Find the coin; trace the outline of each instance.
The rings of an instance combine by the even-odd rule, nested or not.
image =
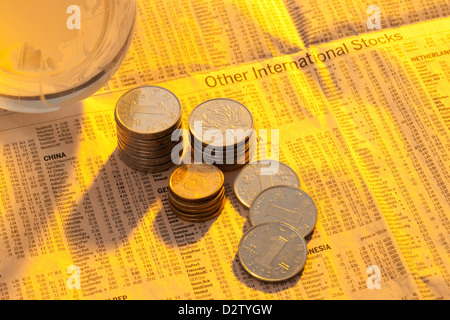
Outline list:
[[[210,198],[219,193],[224,183],[224,176],[221,170],[212,165],[204,164],[185,164],[174,170],[169,180],[169,188],[178,198],[189,201],[191,200],[198,201]]]
[[[150,172],[158,172],[166,170],[176,164],[172,161],[172,149],[178,146],[182,137],[182,131],[176,132],[174,131],[182,128],[182,111],[181,104],[177,97],[171,92],[164,88],[156,86],[143,86],[129,91],[122,95],[117,104],[114,113],[116,122],[118,147],[120,156],[123,162],[133,169]]]
[[[300,232],[305,238],[313,231],[317,221],[317,209],[315,203],[307,193],[296,187],[288,186],[275,186],[262,191],[251,204],[249,214],[249,219],[252,225],[256,225],[264,222],[273,221],[283,222],[292,226]]]
[[[208,164],[213,164],[219,167],[221,166],[225,167],[229,165],[244,164],[245,164],[249,163],[250,155],[249,153],[245,153],[240,155],[225,157],[223,158],[219,156],[210,156],[206,154],[202,154],[202,161]],[[196,159],[195,157],[197,152],[199,152],[198,150],[194,149],[192,149],[192,153],[194,153],[194,159]],[[197,156],[198,160],[199,156]]]
[[[225,201],[223,201],[219,209],[207,215],[201,216],[195,215],[197,214],[192,215],[181,212],[176,209],[172,208],[172,211],[181,219],[190,222],[202,222],[207,221],[216,217],[223,211],[225,205]]]
[[[243,104],[231,99],[218,98],[206,101],[197,106],[192,112],[189,117],[189,128],[191,144],[197,160],[200,154],[205,162],[209,164],[214,164],[225,170],[229,167],[233,170],[236,164],[242,164],[248,162],[249,154],[255,150],[256,142],[256,138],[253,130],[254,126],[253,117],[250,112]]]
[[[145,159],[131,155],[125,152],[119,148],[119,153],[121,154],[122,158],[126,158],[129,162],[131,162],[137,165],[146,166],[156,166],[163,165],[169,162],[171,162],[172,158],[172,155],[170,154],[160,158],[150,159]]]
[[[177,145],[183,141],[175,141],[164,146],[157,148],[151,148],[143,146],[136,144],[131,144],[128,142],[124,142],[122,139],[118,138],[117,143],[122,149],[131,154],[148,158],[159,158],[171,153],[173,148]]]
[[[257,279],[270,282],[283,281],[291,278],[300,273],[306,263],[307,255],[307,247],[303,236],[293,227],[284,223],[278,222],[264,222],[249,229],[242,237],[238,247],[238,259],[243,268],[251,275]]]
[[[259,161],[253,162],[244,166],[236,176],[234,182],[234,190],[238,199],[245,207],[249,208],[252,202],[260,192],[270,187],[278,185],[290,185],[300,188],[300,182],[298,177],[294,170],[287,165],[281,162],[273,160],[261,160]]]
[[[117,125],[131,136],[135,136],[139,138],[143,138],[153,139],[167,135],[167,133],[174,130],[179,124],[181,120],[182,111],[181,104],[177,97],[170,91],[164,88],[156,86],[143,86],[129,91],[120,98],[116,106],[115,113]]]
[[[199,201],[188,201],[181,199],[177,198],[177,197],[169,188],[169,197],[176,206],[180,208],[195,209],[202,209],[211,207],[214,205],[223,198],[225,194],[225,190],[223,186],[222,188],[218,195],[215,196],[205,200]]]
[[[213,145],[221,147],[225,147],[228,145],[234,145],[247,139],[252,134],[254,125],[253,121],[253,117],[249,110],[242,104],[236,101],[229,99],[219,98],[206,101],[197,106],[191,113],[189,117],[189,129],[193,137],[205,145]],[[201,128],[197,128],[197,124],[201,124]],[[215,139],[219,136],[218,140]]]
[[[136,170],[145,172],[154,173],[161,172],[169,169],[174,166],[174,164],[172,160],[166,163],[154,166],[150,165],[143,165],[132,162],[119,150],[119,156],[124,163],[129,167],[134,170]]]

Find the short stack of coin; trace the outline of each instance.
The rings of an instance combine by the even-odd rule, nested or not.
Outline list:
[[[186,221],[193,222],[201,222],[209,220],[219,215],[224,208],[225,202],[224,176],[221,170],[212,165],[204,164],[187,164],[177,167],[169,178],[169,204],[173,212],[180,218]]]
[[[191,144],[195,162],[204,162],[208,164],[213,164],[224,171],[229,171],[237,169],[248,163],[252,154],[256,147],[256,138],[254,134],[254,123],[252,114],[244,105],[236,101],[229,99],[219,98],[209,100],[202,103],[195,108],[190,115],[189,120],[189,128],[191,140]],[[199,161],[199,155],[203,156]]]
[[[118,148],[121,159],[130,167],[139,171],[152,172],[160,172],[168,169],[175,164],[172,160],[172,149],[179,143],[182,138],[182,130],[174,131],[182,128],[182,110],[180,101],[174,94],[165,88],[154,86],[144,86],[129,91],[120,98],[116,106],[115,113],[115,117],[117,128]]]

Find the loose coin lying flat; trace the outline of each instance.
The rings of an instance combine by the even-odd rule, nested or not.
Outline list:
[[[313,231],[317,221],[317,209],[315,203],[308,194],[296,187],[288,186],[283,186],[275,186],[262,191],[254,200],[251,205],[249,213],[249,218],[252,225],[257,225],[264,222],[275,221],[283,222],[292,226],[300,232],[305,238]]]
[[[202,214],[198,215],[194,214],[190,214],[182,212],[171,206],[172,209],[175,214],[176,215],[181,219],[190,222],[205,222],[214,218],[218,216],[223,210],[225,205],[225,201],[223,201],[219,209],[213,212],[206,214]]]
[[[147,172],[151,173],[155,173],[165,171],[169,169],[174,166],[174,164],[172,160],[166,163],[159,165],[155,166],[147,165],[139,165],[135,163],[130,161],[126,156],[126,155],[122,154],[119,148],[119,156],[124,163],[129,167],[134,170]]]
[[[284,223],[278,222],[265,222],[252,227],[245,233],[240,242],[238,248],[238,256],[240,263],[249,274],[258,279],[271,282],[279,281],[283,281],[293,277],[301,272],[306,262],[307,254],[307,249],[305,241],[302,235],[293,227]]]
[[[262,191],[273,186],[282,185],[288,185],[300,188],[300,182],[298,177],[294,170],[284,163],[273,160],[262,160],[245,165],[237,175],[236,175],[234,183],[234,190],[238,199],[245,207],[249,208],[256,196]]]
[[[247,139],[254,126],[252,114],[250,112],[244,105],[236,101],[229,99],[220,98],[206,101],[197,106],[190,115],[189,120],[189,129],[192,135],[206,145],[214,145],[222,147],[226,147],[229,143],[233,145]],[[235,131],[236,134],[238,129],[247,134],[244,134],[238,138],[238,141],[227,141],[226,132],[231,129]],[[208,130],[214,130],[220,132],[222,135],[222,141],[214,141],[215,135],[208,135]],[[197,122],[201,122],[202,126],[201,131],[197,132],[195,124]]]
[[[169,199],[172,204],[177,208],[181,208],[187,213],[200,213],[200,212],[212,210],[217,204],[223,200],[225,196],[225,191],[223,187],[219,195],[211,199],[206,201],[194,202],[186,201],[179,199],[169,190]]]

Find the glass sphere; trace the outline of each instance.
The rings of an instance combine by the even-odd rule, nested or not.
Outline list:
[[[126,54],[133,37],[136,14],[136,0],[42,0],[36,1],[24,0],[0,1],[0,108],[18,112],[38,113],[56,110],[84,99],[98,91],[118,69]]]

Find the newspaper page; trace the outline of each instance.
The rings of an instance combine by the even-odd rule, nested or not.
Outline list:
[[[448,299],[450,290],[449,228],[450,197],[449,70],[450,36],[449,19],[437,16],[421,22],[403,17],[404,25],[353,35],[332,35],[324,41],[306,41],[305,35],[297,30],[301,20],[314,22],[321,11],[325,18],[333,12],[342,13],[348,9],[337,5],[329,12],[312,1],[308,9],[294,1],[199,1],[143,2],[139,4],[139,22],[133,47],[118,74],[98,93],[82,102],[55,112],[37,115],[0,111],[0,299],[7,299],[328,299]],[[119,97],[130,88],[142,84],[157,84],[174,92],[182,102],[184,124],[195,105],[212,98],[225,97],[240,101],[250,109],[255,119],[260,149],[292,167],[301,179],[301,187],[317,204],[319,218],[313,234],[307,238],[308,258],[303,272],[290,280],[277,283],[262,282],[250,276],[240,265],[237,258],[237,245],[249,227],[248,210],[241,205],[233,191],[234,172],[225,172],[226,207],[216,219],[200,223],[189,223],[177,218],[168,205],[168,179],[173,169],[155,175],[129,169],[118,156],[114,108]],[[419,17],[431,4],[410,5],[409,17]],[[176,21],[164,21],[176,17],[181,30],[171,28]],[[227,48],[235,38],[235,49]],[[193,31],[180,38],[188,27]],[[163,10],[169,15],[155,15]],[[208,28],[216,22],[217,30]]]

